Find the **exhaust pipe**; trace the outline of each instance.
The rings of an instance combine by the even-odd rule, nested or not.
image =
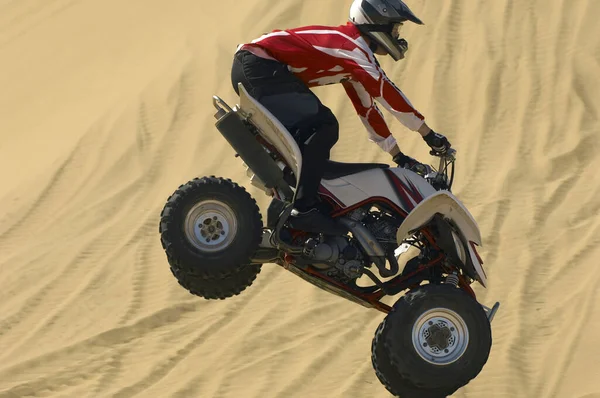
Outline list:
[[[342,217],[338,221],[351,231],[354,238],[356,238],[359,243],[367,254],[377,267],[381,276],[385,278],[393,276],[397,274],[399,270],[399,266],[397,261],[390,261],[391,270],[386,268],[386,255],[384,250],[367,228],[363,226],[363,225],[348,218]]]
[[[254,137],[251,131],[246,127],[237,113],[232,111],[226,112],[222,108],[216,107],[219,111],[214,115],[218,119],[215,124],[217,128],[233,148],[236,152],[267,188],[278,188],[282,190],[287,199],[293,198],[293,192],[285,180],[283,172],[263,147]]]

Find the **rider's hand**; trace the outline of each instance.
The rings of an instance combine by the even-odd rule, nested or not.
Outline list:
[[[432,129],[431,132],[423,137],[426,143],[430,146],[432,150],[432,154],[444,154],[450,149],[451,145],[447,138],[443,135],[435,132]]]
[[[393,161],[399,166],[410,170],[418,174],[422,175],[426,175],[431,171],[430,167],[429,167],[406,155],[400,152],[393,157]]]

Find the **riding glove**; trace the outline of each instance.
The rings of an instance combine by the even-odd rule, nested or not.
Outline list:
[[[423,137],[426,143],[431,147],[432,151],[436,154],[444,154],[450,149],[451,145],[447,138],[444,135],[434,132],[433,129],[430,133]]]
[[[401,152],[394,156],[392,160],[401,167],[405,168],[414,172],[421,175],[427,175],[431,170],[431,168],[419,162],[413,158],[406,155]]]

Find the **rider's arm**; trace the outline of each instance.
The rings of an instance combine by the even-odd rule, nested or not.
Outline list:
[[[420,128],[417,131],[420,135],[424,137],[429,134],[432,130],[428,127],[426,123],[424,122]],[[400,148],[396,144],[389,152],[392,156],[396,156],[400,152]]]
[[[396,141],[392,135],[379,109],[372,98],[361,84],[355,81],[349,80],[342,83],[345,90],[352,102],[357,112],[369,135],[369,139],[377,144],[380,148],[394,156],[393,150],[397,147]]]
[[[379,109],[375,103],[372,96],[369,94],[361,83],[350,80],[342,83],[358,114],[369,134],[369,139],[373,142],[377,143],[383,150],[394,156],[400,152],[400,150],[385,121]],[[424,121],[417,131],[423,136],[427,135],[431,131]]]
[[[430,132],[429,128],[425,123],[424,116],[416,110],[402,92],[386,75],[373,58],[369,60],[366,56],[362,55],[346,61],[346,64],[351,71],[353,80],[360,84],[369,95],[391,113],[405,126],[410,130],[419,132],[423,136]]]

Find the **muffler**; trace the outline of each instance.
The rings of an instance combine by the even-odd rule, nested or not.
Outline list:
[[[214,116],[218,119],[215,124],[217,128],[245,163],[265,186],[270,189],[275,188],[279,188],[290,201],[293,196],[293,192],[288,184],[284,179],[284,175],[282,170],[259,142],[255,138],[250,130],[246,127],[238,114],[233,111],[226,112],[217,106],[215,100],[215,105],[219,111]]]

